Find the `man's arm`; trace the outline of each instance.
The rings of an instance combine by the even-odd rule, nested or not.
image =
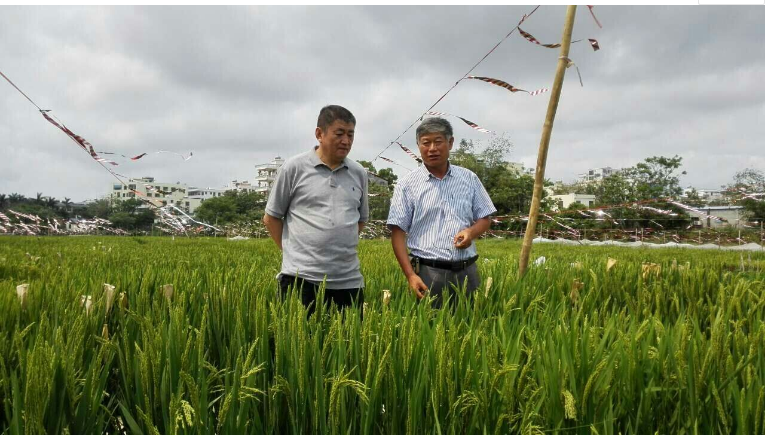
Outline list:
[[[453,242],[456,248],[461,249],[468,248],[473,240],[478,238],[490,229],[491,222],[488,216],[483,218],[478,219],[472,226],[461,231],[454,237]]]
[[[393,250],[398,262],[408,281],[409,286],[415,293],[418,299],[422,299],[428,290],[428,288],[422,280],[415,272],[410,263],[407,251],[406,242],[406,235],[404,231],[397,226],[391,226],[391,238]]]
[[[358,232],[361,233],[365,226],[365,222],[358,222]]]
[[[291,203],[293,187],[293,177],[290,175],[295,173],[295,167],[289,159],[278,171],[270,191],[264,214],[263,222],[272,238],[280,250],[282,250],[282,236],[284,225],[283,217],[287,214]]]
[[[267,213],[264,215],[263,222],[267,229],[271,237],[277,245],[280,250],[282,250],[282,241],[283,221],[276,217],[270,215]]]

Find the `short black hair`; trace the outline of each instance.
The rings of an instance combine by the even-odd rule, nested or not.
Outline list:
[[[324,131],[336,120],[340,120],[346,123],[357,124],[354,116],[350,111],[343,107],[338,105],[329,105],[322,108],[318,117],[317,126]]]
[[[451,124],[446,119],[439,117],[433,117],[425,119],[416,130],[416,142],[419,144],[420,137],[426,134],[436,133],[443,134],[446,140],[448,140],[453,137],[453,130]]]

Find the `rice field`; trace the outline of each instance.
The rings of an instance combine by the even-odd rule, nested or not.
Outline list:
[[[387,241],[363,241],[359,248],[366,285],[363,321],[357,307],[344,315],[320,309],[308,320],[298,299],[275,300],[280,254],[270,240],[231,241],[200,238],[56,237],[42,238],[0,237],[0,432],[6,434],[37,433],[117,434],[308,433],[445,433],[678,434],[683,433],[764,434],[764,254],[697,250],[535,245],[532,260],[545,256],[545,263],[533,264],[524,279],[517,278],[518,241],[480,241],[480,269],[484,282],[472,303],[460,299],[454,312],[416,304],[397,265]],[[384,303],[384,290],[390,291],[390,302]]]

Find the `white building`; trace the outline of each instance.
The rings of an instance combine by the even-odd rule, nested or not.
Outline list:
[[[586,183],[600,181],[609,176],[620,173],[621,170],[608,167],[601,168],[590,169],[585,173],[578,174],[578,181]]]
[[[211,187],[205,188],[190,187],[187,194],[189,198],[198,199],[203,201],[211,198],[224,196],[225,190],[221,189],[209,188]]]
[[[272,186],[278,171],[284,163],[284,160],[278,155],[271,163],[256,165],[256,176],[252,185],[254,186],[254,191],[268,194]]]
[[[571,194],[559,195],[553,195],[548,197],[552,198],[556,202],[556,206],[554,206],[554,209],[559,210],[565,209],[569,207],[572,203],[578,202],[589,208],[595,204],[595,195],[589,194],[583,194],[569,193]]]
[[[699,221],[703,228],[718,228],[730,226],[736,228],[741,228],[746,222],[742,216],[744,212],[744,207],[731,205],[724,206],[705,206],[696,209],[710,216],[717,217],[726,221],[716,219],[689,212],[689,214],[692,218],[699,217]]]
[[[507,162],[505,165],[507,169],[514,173],[518,176],[527,175],[534,175],[534,168],[527,168],[520,162]]]
[[[252,192],[257,191],[257,186],[253,185],[250,181],[241,181],[233,180],[224,187],[224,191],[232,190],[239,191]]]
[[[202,199],[188,197],[188,188],[186,184],[176,183],[159,182],[155,181],[153,177],[143,177],[136,179],[129,179],[126,185],[116,183],[111,185],[111,190],[109,197],[115,200],[124,200],[134,198],[143,199],[152,203],[154,206],[159,207],[170,205],[177,207],[187,213],[192,213],[201,204]]]

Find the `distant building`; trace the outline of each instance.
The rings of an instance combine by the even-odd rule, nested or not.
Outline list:
[[[189,198],[187,194],[188,188],[186,184],[177,183],[158,182],[152,177],[147,177],[149,176],[136,179],[129,179],[126,184],[117,183],[109,185],[111,188],[109,196],[111,199],[120,201],[124,200],[137,198],[145,200],[157,207],[171,205],[180,209],[187,213],[191,214],[200,205],[202,200]]]
[[[716,228],[729,227],[740,228],[745,223],[745,219],[742,216],[744,212],[744,207],[731,205],[727,205],[723,206],[707,206],[696,208],[698,210],[708,215],[718,217],[727,221],[714,219],[690,212],[689,215],[693,218],[699,218],[700,225],[704,228]]]
[[[717,201],[725,199],[725,191],[718,189],[697,189],[690,187],[683,190],[683,196],[687,197],[691,194],[693,190],[696,190],[697,195],[701,200],[708,201]]]
[[[368,177],[368,183],[370,184],[384,186],[388,186],[388,181],[368,171],[367,173]]]
[[[612,175],[621,173],[622,170],[609,167],[598,168],[590,169],[584,173],[578,174],[578,182],[588,183],[600,181],[607,177]]]
[[[241,181],[233,180],[224,187],[225,191],[231,190],[240,191],[251,192],[255,192],[259,191],[257,186],[252,184],[250,181]]]
[[[277,155],[274,160],[267,164],[256,165],[256,176],[253,185],[253,191],[268,194],[276,177],[276,174],[284,163],[284,159]]]
[[[203,201],[212,198],[216,197],[220,197],[224,195],[225,191],[224,189],[204,188],[190,187],[187,193],[189,198],[199,199]]]
[[[514,173],[518,176],[527,175],[534,175],[534,168],[526,168],[523,163],[517,162],[506,162],[505,165],[507,169]]]
[[[558,210],[562,210],[568,208],[572,203],[578,202],[589,208],[595,204],[595,195],[589,194],[583,194],[569,193],[571,194],[560,195],[556,195],[548,196],[556,202],[554,209]]]

